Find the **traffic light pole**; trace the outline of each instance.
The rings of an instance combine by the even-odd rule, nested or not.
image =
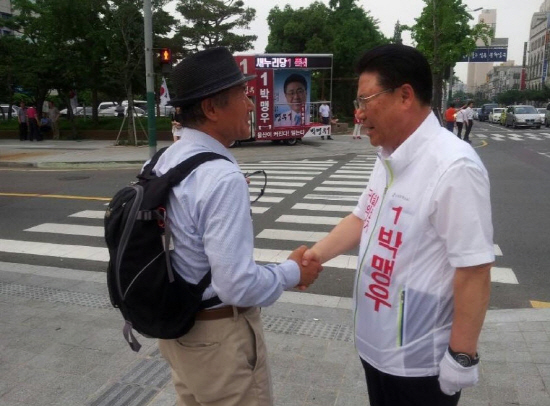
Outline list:
[[[152,9],[151,0],[144,0],[143,4],[144,18],[144,32],[145,54],[146,81],[147,103],[148,130],[149,152],[151,158],[156,152],[157,147],[156,132],[155,98],[153,61],[153,49],[152,26]]]

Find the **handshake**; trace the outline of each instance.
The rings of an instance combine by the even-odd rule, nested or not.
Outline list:
[[[316,280],[323,268],[320,261],[319,255],[307,247],[302,245],[291,253],[288,258],[289,259],[295,261],[298,265],[300,269],[300,280],[296,288],[303,291]]]

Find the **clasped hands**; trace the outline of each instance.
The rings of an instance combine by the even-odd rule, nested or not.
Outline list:
[[[300,280],[296,288],[303,291],[316,280],[323,268],[321,262],[319,255],[304,245],[302,245],[291,253],[288,258],[289,259],[295,261],[298,265],[300,269]]]

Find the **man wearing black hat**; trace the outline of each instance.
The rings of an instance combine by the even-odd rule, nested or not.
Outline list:
[[[198,312],[195,325],[185,336],[172,340],[159,340],[160,351],[170,364],[179,406],[268,406],[274,404],[259,307],[271,305],[278,299],[284,290],[298,286],[302,289],[314,282],[322,268],[318,262],[305,267],[299,262],[307,247],[301,247],[290,254],[289,259],[279,264],[257,265],[254,261],[253,231],[247,183],[235,159],[226,148],[233,142],[248,138],[250,131],[250,113],[255,107],[246,94],[246,82],[253,77],[243,75],[230,52],[225,48],[215,48],[199,52],[186,58],[173,70],[172,81],[176,89],[176,96],[169,104],[181,108],[180,120],[184,128],[180,142],[174,143],[160,158],[155,168],[158,175],[163,174],[187,158],[202,152],[213,152],[226,156],[230,161],[222,159],[207,162],[199,166],[172,191],[167,210],[173,234],[174,246],[171,257],[174,269],[189,282],[197,284],[210,269],[213,280],[203,295],[203,300],[218,297],[222,303]]]

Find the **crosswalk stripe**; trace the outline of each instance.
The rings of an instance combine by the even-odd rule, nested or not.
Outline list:
[[[78,212],[70,215],[69,217],[83,218],[102,219],[103,219],[105,215],[105,211],[87,210],[83,210],[85,211]]]
[[[265,196],[265,195],[261,197],[259,201],[260,201],[263,203],[277,203],[281,202],[284,198],[283,197]],[[254,198],[254,196],[251,197]]]
[[[274,176],[270,173],[268,177],[268,182],[271,182],[271,180],[291,180],[308,181],[312,180],[315,176]]]
[[[362,182],[344,181],[332,181],[328,180],[321,183],[324,185],[341,185],[360,186],[366,186],[366,182]]]
[[[48,243],[41,243],[29,241],[23,241],[0,239],[0,251],[15,254],[24,254],[63,258],[86,260],[107,262],[109,258],[107,248],[86,246]]]
[[[506,136],[501,134],[491,134],[491,139],[498,141],[504,141]]]
[[[347,196],[337,195],[333,195],[313,194],[309,194],[304,197],[304,199],[313,200],[311,199],[318,200],[340,201],[345,201],[356,202],[360,199],[356,196],[352,196],[348,195]]]
[[[288,241],[315,242],[320,240],[325,237],[329,233],[325,232],[303,231],[290,230],[270,229],[264,229],[255,237],[258,239],[283,240]]]
[[[359,170],[348,170],[340,169],[336,171],[333,173],[338,174],[358,174],[362,173],[369,174],[373,171]]]
[[[363,179],[367,181],[368,181],[369,177],[369,174],[365,175],[348,175],[334,174],[329,176],[329,179],[333,179],[331,178],[338,179],[342,178],[347,179]]]
[[[280,170],[289,169],[293,170],[297,170],[316,171],[316,173],[319,173],[323,170],[327,169],[330,167],[323,168],[325,167],[313,167],[293,166],[291,165],[287,166],[273,166],[271,167],[259,165],[256,165],[252,166],[241,166],[240,165],[241,169],[252,170],[259,170],[263,169],[267,171],[269,170],[270,171],[274,169]]]
[[[364,187],[359,188],[339,187],[329,187],[319,186],[314,189],[315,191],[334,192],[355,193],[361,193],[364,191]]]
[[[516,277],[515,274],[511,268],[492,267],[491,272],[491,281],[494,282],[509,284],[520,284]]]
[[[348,213],[352,212],[356,205],[348,206],[341,205],[319,204],[301,203],[297,203],[291,208],[298,210],[306,210],[321,211],[319,212],[326,211],[346,212]]]
[[[103,237],[105,234],[104,227],[100,226],[90,226],[67,224],[45,223],[34,227],[29,228],[23,231],[35,232],[50,233],[54,233],[66,235],[78,235],[82,236]]]
[[[269,181],[268,184],[270,186],[277,186],[298,187],[302,187],[306,185],[306,183],[286,182],[277,182]],[[258,185],[263,186],[265,182],[262,180],[251,180],[250,185]]]
[[[267,194],[290,194],[294,193],[297,189],[292,189],[272,188],[267,188],[265,192]],[[261,188],[253,187],[249,187],[249,192],[252,193],[259,193],[261,190]]]
[[[508,138],[515,141],[524,141],[524,138],[523,140],[522,135],[516,134],[510,134],[509,133]]]
[[[302,164],[323,164],[321,165],[334,164],[338,162],[339,161],[333,160],[326,160],[318,161],[312,160],[288,161],[266,160],[262,161],[260,161],[260,164],[297,164],[295,163]]]
[[[266,172],[268,176],[268,180],[269,180],[271,175],[273,174],[282,175],[311,175],[314,177],[322,173],[322,171],[305,171],[307,170],[301,171],[293,171],[289,170],[287,171],[281,170],[277,170],[273,171],[269,169]]]
[[[252,213],[255,214],[262,214],[268,210],[269,210],[269,207],[264,207],[252,206],[251,209]]]
[[[494,244],[494,252],[495,256],[501,256],[503,255],[502,251],[499,246],[498,244]]]
[[[336,225],[343,219],[340,217],[314,216],[286,215],[281,215],[275,222],[280,222],[296,224],[313,224],[332,225]]]

